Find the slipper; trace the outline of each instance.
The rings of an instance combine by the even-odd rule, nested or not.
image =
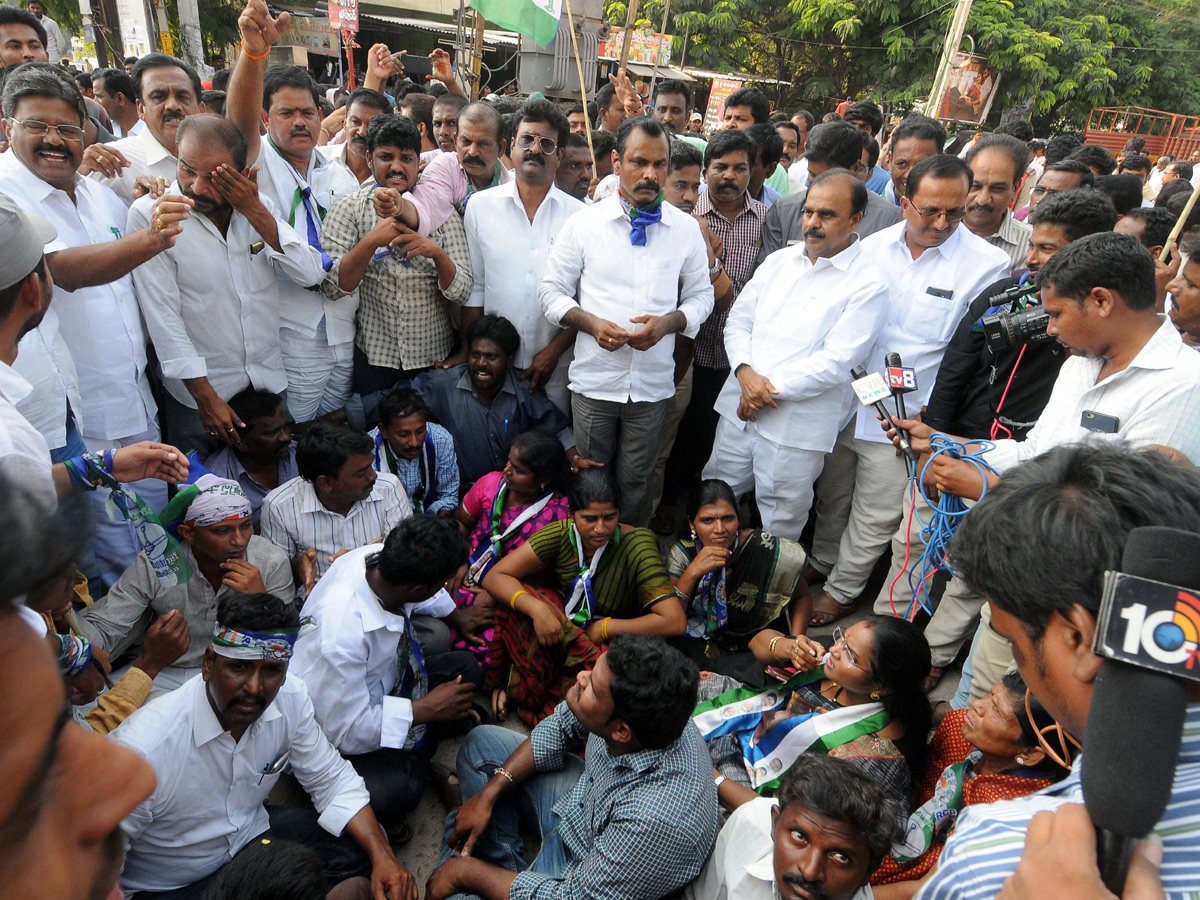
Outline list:
[[[507,703],[508,697],[506,690],[502,688],[498,688],[492,691],[492,699],[491,703],[493,720],[498,723],[504,722],[506,718],[508,709]]]
[[[462,805],[462,797],[461,786],[455,772],[441,763],[431,762],[429,768],[430,781],[441,801],[449,812],[458,808]]]
[[[924,681],[923,690],[927,693],[933,690],[940,681],[944,674],[944,669],[936,666],[931,668]]]
[[[810,620],[810,626],[819,627],[825,626],[837,621],[852,613],[855,608],[854,604],[839,604],[827,591],[823,591],[812,600],[812,616]]]

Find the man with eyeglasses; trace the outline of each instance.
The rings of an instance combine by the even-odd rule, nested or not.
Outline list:
[[[544,317],[537,294],[550,251],[567,219],[586,206],[554,185],[569,134],[569,123],[560,109],[549,101],[541,99],[527,101],[514,116],[515,137],[513,151],[516,180],[477,195],[468,207],[464,219],[475,282],[462,319],[464,329],[484,314],[502,316],[514,325],[522,341],[513,362],[534,390],[540,386],[560,410],[569,411],[568,368],[573,357],[574,329],[554,326]]]
[[[1091,170],[1084,164],[1076,160],[1066,159],[1048,165],[1031,192],[1029,206],[1013,215],[1019,221],[1026,221],[1037,206],[1047,196],[1081,187],[1090,189],[1094,185],[1095,177]]]
[[[903,221],[864,240],[862,253],[887,273],[891,284],[891,312],[870,354],[867,369],[877,371],[888,353],[899,353],[905,366],[914,369],[917,388],[907,396],[908,409],[919,410],[930,396],[943,352],[969,304],[985,286],[1010,273],[1009,255],[962,227],[972,178],[970,167],[956,157],[937,154],[918,162],[906,175],[905,196],[901,198]],[[872,409],[862,407],[843,429],[826,463],[819,484],[818,520],[813,547],[813,568],[828,575],[824,589],[814,600],[813,625],[824,625],[849,613],[862,592],[876,561],[902,519],[909,477],[904,459],[898,457]]]

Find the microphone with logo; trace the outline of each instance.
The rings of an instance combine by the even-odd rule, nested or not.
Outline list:
[[[893,392],[883,377],[877,373],[868,373],[863,365],[852,367],[851,374],[854,379],[851,386],[862,405],[873,408],[884,422],[890,423],[892,414],[883,403],[884,399],[892,396]],[[918,456],[913,450],[906,431],[898,431],[900,447],[909,463],[915,463]]]
[[[1093,651],[1106,658],[1095,680],[1085,735],[1081,777],[1085,805],[1097,831],[1099,869],[1105,885],[1118,896],[1122,894],[1133,846],[1158,825],[1170,800],[1186,712],[1188,682],[1200,682],[1200,534],[1164,527],[1134,528],[1125,545],[1121,572],[1106,572]]]

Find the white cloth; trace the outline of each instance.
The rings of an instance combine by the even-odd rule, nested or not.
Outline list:
[[[52,305],[46,312],[40,324],[24,336],[18,343],[18,354],[13,368],[33,389],[18,405],[20,412],[43,436],[52,450],[66,446],[66,420],[68,404],[75,414],[77,428],[82,429],[84,420],[76,370],[65,341],[60,331],[60,321]]]
[[[373,546],[355,549],[339,558],[306,600],[301,615],[313,618],[319,628],[300,637],[290,666],[307,682],[318,719],[326,735],[344,755],[357,755],[387,747],[397,749],[404,747],[412,721],[412,701],[390,695],[399,680],[398,649],[405,629],[403,616],[385,610],[366,580],[366,559],[382,548]],[[407,614],[444,617],[454,610],[454,602],[444,590],[424,602],[406,605]]]
[[[52,302],[59,319],[59,329],[75,365],[88,437],[111,440],[147,431],[157,412],[146,373],[146,336],[130,275],[106,284],[66,291],[56,283]],[[66,193],[37,177],[12,153],[0,154],[0,191],[21,199],[27,208],[46,218],[57,230],[57,239],[46,246],[46,252],[113,242],[123,237],[128,211],[112,190],[78,175],[75,180],[75,203]]]
[[[773,798],[756,798],[735,809],[719,833],[714,851],[698,878],[684,889],[684,900],[775,900],[774,877],[774,841],[772,835],[772,809],[778,804]],[[873,892],[868,884],[852,895],[851,900],[873,900]]]
[[[202,676],[193,677],[178,689],[161,696],[134,713],[109,737],[147,758],[158,781],[152,794],[122,821],[121,829],[130,843],[120,881],[125,891],[166,891],[192,884],[215,871],[270,825],[263,803],[283,772],[263,774],[289,750],[288,766],[312,799],[324,830],[339,836],[353,817],[370,803],[363,780],[337,752],[319,728],[305,683],[294,673],[290,673],[272,703],[236,743],[220,723],[211,706]]]
[[[905,240],[907,223],[902,221],[863,240],[863,253],[885,272],[891,283],[891,311],[869,357],[868,371],[880,371],[887,353],[900,353],[904,366],[914,369],[918,388],[906,397],[907,410],[916,412],[928,401],[945,348],[967,308],[984,287],[1010,274],[1009,255],[959,225],[947,240],[914,260]],[[872,409],[858,406],[856,438],[887,443],[888,439]],[[948,293],[950,297],[940,296],[929,291]]]
[[[1001,473],[1058,445],[1082,442],[1122,442],[1134,448],[1158,444],[1178,449],[1195,464],[1200,464],[1200,356],[1184,344],[1173,324],[1166,320],[1124,370],[1097,381],[1104,361],[1076,356],[1068,357],[1060,370],[1049,401],[1035,425],[1023,441],[1001,440],[987,455],[988,462]],[[1085,409],[1118,419],[1117,433],[1102,434],[1087,430],[1080,424]]]
[[[137,177],[144,175],[163,178],[172,183],[177,179],[177,158],[160,143],[148,127],[139,132],[135,126],[126,137],[109,143],[104,146],[121,152],[130,163],[115,178],[109,178],[97,171],[90,172],[88,177],[110,187],[128,207],[134,202],[133,191]],[[178,187],[173,187],[170,192],[179,193]]]
[[[0,361],[0,474],[15,484],[23,485],[40,499],[44,499],[52,510],[57,504],[57,494],[54,486],[49,448],[45,439],[18,410],[17,404],[32,392],[32,386],[8,365]]]
[[[338,144],[330,144],[317,147],[317,151],[329,162],[340,167],[353,178],[355,177],[347,160],[349,141]],[[368,175],[367,180],[373,179],[373,175]]]
[[[631,246],[631,226],[618,194],[576,213],[565,223],[552,250],[538,294],[545,316],[557,327],[568,311],[577,307],[634,333],[642,328],[629,320],[642,315],[661,316],[680,310],[688,322],[681,334],[692,339],[715,306],[705,242],[695,219],[663,201],[661,222],[647,226],[646,246]],[[674,336],[670,334],[648,350],[638,351],[627,345],[613,352],[601,348],[593,336],[580,332],[575,341],[575,357],[569,369],[571,390],[592,399],[614,402],[654,402],[669,399],[674,393]]]
[[[317,285],[324,276],[318,254],[282,220],[268,199],[263,201],[276,218],[282,254],[273,250],[240,212],[233,212],[225,237],[205,215],[193,211],[173,246],[135,269],[133,275],[146,325],[155,346],[167,390],[180,403],[194,410],[198,406],[182,381],[203,376],[224,401],[249,386],[279,394],[287,387],[279,339],[277,270],[299,284]],[[132,232],[147,226],[155,200],[148,195],[136,201],[129,211],[128,230]],[[178,193],[178,185],[173,183],[168,192]]]
[[[60,65],[62,57],[73,57],[73,51],[70,40],[65,36],[58,23],[48,16],[44,15],[38,20],[47,33],[47,43],[46,50],[51,64],[56,66]]]
[[[527,368],[537,354],[561,332],[543,315],[538,293],[551,250],[569,216],[586,208],[584,204],[553,185],[530,222],[518,193],[518,181],[513,181],[482,192],[472,198],[464,217],[474,283],[467,307],[482,308],[485,313],[503,316],[513,324],[522,340],[513,363],[519,368]],[[559,359],[558,368],[568,367],[574,354],[567,351]]]
[[[377,476],[368,499],[356,502],[344,516],[329,510],[321,503],[312,484],[299,476],[269,492],[261,505],[260,522],[262,536],[283,549],[290,560],[311,547],[317,550],[316,569],[319,580],[330,567],[329,556],[342,550],[359,548],[385,537],[401,521],[412,515],[411,505],[403,486],[395,475],[383,473]]]
[[[736,414],[742,392],[735,372],[744,364],[771,381],[777,391],[777,410],[767,406],[756,415],[758,433],[779,446],[831,452],[841,427],[848,421],[855,402],[850,371],[855,365],[865,364],[890,310],[888,285],[883,272],[862,252],[863,242],[856,237],[849,247],[832,257],[811,261],[803,244],[786,247],[768,256],[739,295],[725,325],[725,347],[732,369],[714,407],[735,429],[747,426]]]
[[[807,190],[809,174],[808,169],[808,159],[802,156],[801,158],[794,160],[788,170],[788,178],[791,185],[791,192],[795,193],[802,190]]]

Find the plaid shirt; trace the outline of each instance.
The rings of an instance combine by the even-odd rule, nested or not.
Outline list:
[[[709,192],[705,191],[700,194],[695,211],[706,220],[712,231],[720,237],[724,245],[723,265],[733,285],[734,293],[730,306],[751,277],[761,244],[761,232],[763,220],[769,210],[766,205],[745,195],[743,208],[732,221],[714,209]],[[708,368],[721,369],[730,367],[724,345],[724,329],[729,310],[728,306],[724,311],[715,311],[701,327],[695,342],[695,364]]]
[[[560,820],[557,829],[565,849],[567,866],[558,877],[527,871],[519,874],[510,887],[509,900],[656,900],[694,881],[711,854],[719,828],[718,808],[709,753],[695,726],[689,722],[680,738],[669,747],[612,757],[603,738],[589,733],[564,703],[532,731],[531,744],[537,772],[560,770],[568,752],[586,745],[584,773],[574,788],[560,799],[554,809]]]
[[[460,217],[453,215],[429,237],[446,251],[457,268],[454,279],[444,291],[439,289],[436,264],[425,256],[411,259],[407,266],[389,254],[370,261],[359,287],[356,344],[366,355],[370,365],[409,370],[428,368],[448,356],[455,338],[446,301],[461,305],[470,297],[473,281],[466,235]],[[334,203],[323,223],[322,244],[334,263],[321,286],[324,295],[336,301],[349,294],[337,285],[341,259],[379,223],[370,200],[376,186],[371,181]]]

